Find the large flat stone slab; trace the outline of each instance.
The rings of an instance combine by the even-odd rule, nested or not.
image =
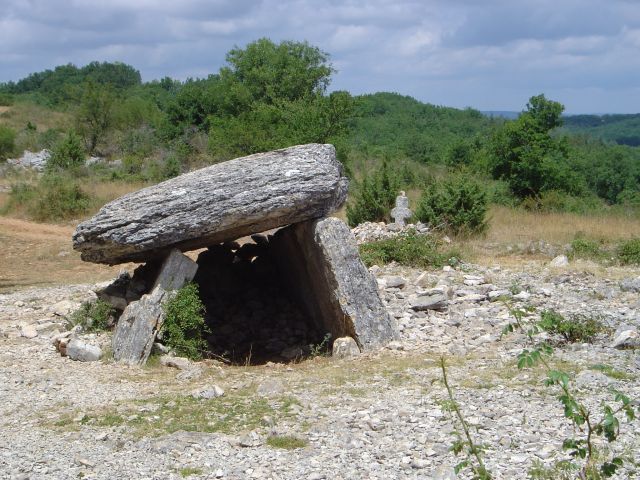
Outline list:
[[[348,226],[338,218],[325,218],[299,223],[278,231],[271,241],[280,270],[290,287],[320,331],[331,333],[333,339],[349,336],[353,338],[361,350],[372,350],[380,347],[397,337],[396,326],[380,299],[376,281],[361,261],[355,240]]]
[[[201,169],[124,196],[107,204],[92,218],[78,226],[73,237],[74,248],[82,253],[82,260],[99,263],[116,264],[130,261],[141,262],[165,256],[172,247],[183,251],[196,249],[270,229],[325,216],[339,208],[345,201],[349,182],[343,175],[341,165],[336,159],[334,146],[325,144],[309,144],[240,158]]]

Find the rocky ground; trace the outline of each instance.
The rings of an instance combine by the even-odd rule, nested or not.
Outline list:
[[[576,394],[598,415],[601,401],[611,401],[610,386],[640,400],[640,360],[637,349],[613,348],[614,339],[626,330],[627,342],[637,342],[639,285],[637,269],[589,268],[574,264],[561,268],[526,261],[516,269],[467,265],[425,272],[397,266],[373,267],[383,298],[398,324],[400,338],[383,351],[343,360],[321,357],[286,364],[270,363],[262,366],[230,367],[211,360],[194,365],[126,367],[107,361],[80,363],[60,356],[50,339],[65,328],[65,316],[94,295],[90,285],[27,289],[0,297],[0,477],[16,479],[124,478],[147,479],[183,478],[264,479],[440,479],[469,478],[466,474],[454,475],[452,468],[459,460],[449,451],[457,425],[445,407],[447,398],[438,361],[443,354],[447,358],[449,379],[476,440],[486,446],[485,461],[496,479],[521,479],[538,462],[548,467],[568,456],[561,450],[562,440],[573,433],[552,388],[545,387],[543,369],[517,370],[517,354],[529,345],[526,335],[517,333],[501,338],[500,332],[513,319],[510,308],[526,308],[533,320],[545,309],[554,309],[568,316],[577,313],[599,318],[608,328],[589,344],[568,344],[555,349],[552,364],[571,373]],[[617,478],[636,478],[640,456],[640,423],[621,420],[621,436],[612,449],[628,458]],[[86,338],[91,343],[108,345],[108,334]]]

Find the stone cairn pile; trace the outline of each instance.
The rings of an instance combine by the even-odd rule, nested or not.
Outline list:
[[[209,341],[213,349],[241,350],[256,343],[261,343],[265,355],[279,352],[290,359],[313,334],[329,334],[340,350],[365,350],[379,348],[397,336],[396,328],[379,297],[376,282],[362,263],[351,231],[341,220],[327,216],[342,205],[346,198],[348,184],[332,145],[310,144],[240,158],[198,170],[124,196],[106,205],[92,218],[78,226],[73,237],[74,248],[80,251],[84,261],[114,265],[129,262],[145,263],[130,276],[124,275],[98,294],[121,312],[112,342],[115,360],[131,364],[145,364],[164,321],[163,305],[173,292],[192,280],[199,285],[213,334]],[[286,331],[294,347],[273,335],[277,330]],[[181,252],[199,250],[196,261]],[[282,313],[274,320],[276,309]]]
[[[407,220],[411,218],[413,214],[409,207],[409,201],[403,190],[396,199],[395,206],[391,212],[391,217],[395,220],[388,224],[384,222],[365,222],[353,228],[352,231],[356,240],[357,244],[379,241],[396,237],[410,231],[425,235],[430,233],[430,228],[421,222],[406,224]]]

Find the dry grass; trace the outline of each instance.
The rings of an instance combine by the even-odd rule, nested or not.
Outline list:
[[[120,182],[101,182],[92,181],[83,184],[83,188],[91,195],[96,197],[103,204],[120,197],[124,195],[148,186],[148,184],[141,182],[134,182],[130,183]]]
[[[64,130],[68,129],[72,124],[71,114],[57,111],[43,106],[28,102],[21,102],[9,107],[0,107],[6,109],[0,112],[0,124],[6,125],[17,131],[24,130],[29,121],[36,126],[38,132],[43,132],[51,128],[56,128]]]
[[[609,243],[640,236],[640,219],[612,215],[604,216],[584,216],[568,213],[543,213],[529,212],[525,210],[494,206],[490,212],[490,227],[486,237],[481,241],[497,243],[524,243],[541,240],[554,244],[561,244],[570,243],[575,237],[579,233],[595,240]]]
[[[50,285],[92,282],[114,278],[122,267],[132,267],[128,265],[111,267],[83,262],[79,254],[72,249],[71,238],[74,226],[49,225],[41,224],[10,218],[0,217],[0,244],[4,248],[0,260],[0,292],[8,291],[27,286],[42,285]]]

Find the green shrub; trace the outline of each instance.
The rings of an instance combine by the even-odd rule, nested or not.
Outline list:
[[[80,167],[84,165],[85,158],[85,154],[81,138],[72,131],[70,131],[64,139],[57,143],[52,152],[51,156],[47,162],[47,168],[50,170],[55,169],[68,170]]]
[[[70,319],[71,325],[81,325],[85,331],[91,332],[94,331],[103,331],[108,329],[113,323],[115,310],[107,303],[101,300],[93,302],[84,302],[78,310],[71,315]]]
[[[272,435],[267,438],[266,443],[269,447],[288,450],[292,450],[306,447],[309,443],[305,440],[297,437],[285,435]]]
[[[640,265],[640,238],[634,238],[636,239],[631,239],[621,244],[618,249],[618,258],[622,264],[627,265]]]
[[[0,93],[0,106],[9,106],[13,105],[13,100],[14,100],[12,95],[8,93]]]
[[[565,212],[569,213],[582,214],[596,213],[604,211],[605,207],[604,202],[593,195],[576,196],[557,190],[549,190],[541,193],[536,197],[527,197],[522,201],[521,205],[525,210],[532,211],[537,211],[545,213]]]
[[[347,205],[347,219],[350,226],[354,226],[369,221],[388,221],[390,212],[394,204],[400,189],[400,182],[397,176],[390,171],[387,161],[384,160],[380,169],[376,170],[370,175],[365,173],[360,183],[353,194],[353,202]]]
[[[4,125],[0,125],[0,161],[6,160],[11,155],[12,155],[15,149],[15,144],[16,134],[14,130],[9,127]]]
[[[478,184],[464,176],[457,176],[440,183],[435,183],[431,185],[424,191],[416,212],[416,218],[421,221],[430,225],[435,228],[441,228],[453,234],[473,234],[483,232],[487,227],[486,215],[487,211],[487,198],[485,192]]]
[[[8,201],[2,211],[3,213],[14,212],[24,212],[28,217],[38,221],[52,221],[65,220],[77,217],[88,212],[94,202],[92,198],[82,190],[77,180],[61,175],[46,174],[42,177],[37,184],[33,185],[25,183],[20,183],[12,185]]]
[[[195,360],[201,359],[207,347],[207,342],[202,335],[209,332],[204,319],[205,308],[199,296],[198,286],[194,283],[189,283],[174,294],[164,305],[164,309],[166,317],[162,327],[162,338],[164,343],[179,355]]]
[[[588,239],[582,236],[577,236],[571,243],[571,250],[569,255],[571,259],[576,258],[582,258],[594,260],[602,260],[607,256],[607,252],[603,250],[601,244],[596,241]]]
[[[537,326],[549,333],[561,335],[566,343],[584,342],[591,342],[598,333],[602,332],[605,328],[601,321],[596,318],[583,315],[573,315],[568,319],[559,313],[553,310],[546,310],[541,313],[541,319]]]
[[[367,266],[386,264],[394,261],[402,265],[424,268],[433,267],[440,267],[460,257],[457,252],[445,251],[442,242],[431,236],[420,235],[410,230],[408,233],[389,239],[363,244],[359,247],[362,259]]]

